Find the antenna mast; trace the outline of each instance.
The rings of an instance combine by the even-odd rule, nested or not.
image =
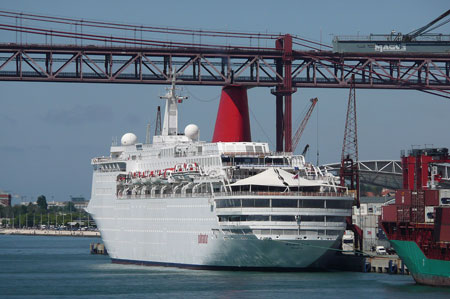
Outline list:
[[[161,135],[162,128],[161,123],[161,109],[159,105],[157,108],[157,112],[155,128],[155,136],[157,136]]]

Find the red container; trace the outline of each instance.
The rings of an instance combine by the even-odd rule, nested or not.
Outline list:
[[[421,194],[418,192],[413,191],[411,194],[411,205],[414,206],[425,206],[425,198],[423,193]]]
[[[411,205],[411,190],[400,189],[402,190],[396,190],[396,202],[395,200],[396,205]]]
[[[440,208],[435,208],[436,212],[436,223],[439,223],[443,225],[450,225],[450,207],[438,207]]]
[[[386,206],[383,206],[382,209],[382,221],[389,222],[397,222],[397,206],[395,205],[390,205]]]
[[[435,235],[434,236],[436,241],[441,242],[450,242],[450,224],[443,224],[435,226],[435,232],[434,230]]]
[[[411,209],[411,222],[416,223],[424,223],[425,221],[425,209],[423,206],[415,207],[413,206]]]
[[[399,222],[409,222],[411,218],[411,211],[410,206],[400,205],[402,206],[397,206],[397,218]]]
[[[425,205],[428,206],[439,206],[439,190],[426,190],[425,193]]]

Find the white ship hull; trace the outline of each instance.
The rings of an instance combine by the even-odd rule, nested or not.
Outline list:
[[[220,230],[216,214],[211,207],[211,199],[207,198],[171,198],[123,201],[111,198],[109,205],[96,205],[94,199],[89,207],[89,211],[93,216],[101,232],[102,238],[111,258],[116,262],[196,268],[208,268],[212,267],[227,268],[307,268],[317,261],[340,240],[295,240],[258,239],[255,235],[240,235],[232,236],[223,234]]]
[[[201,269],[268,269],[289,270],[310,268],[315,264],[323,264],[322,258],[326,252],[339,246],[345,227],[345,222],[336,223],[334,227],[329,227],[339,234],[330,237],[302,234],[303,225],[270,222],[222,223],[218,221],[218,214],[243,213],[271,214],[278,213],[275,208],[243,209],[218,209],[214,197],[176,196],[169,196],[162,198],[149,198],[145,196],[132,196],[137,198],[118,198],[113,194],[93,195],[87,210],[93,217],[101,233],[102,239],[113,262],[149,265],[171,266]],[[113,190],[115,186],[114,174],[95,174],[94,179],[94,186],[102,186],[95,190]],[[327,213],[326,209],[296,209],[282,208],[283,214],[310,214]],[[252,233],[231,234],[224,228],[253,228]],[[299,228],[299,232],[294,235],[276,234],[283,229]],[[331,215],[347,215],[348,211],[344,210],[339,213],[334,210],[328,210]],[[266,234],[254,233],[266,229]]]

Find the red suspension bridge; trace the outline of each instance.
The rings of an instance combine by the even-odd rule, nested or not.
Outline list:
[[[11,37],[0,44],[0,81],[74,82],[95,83],[164,84],[170,83],[170,74],[176,73],[178,85],[212,85],[219,86],[237,84],[248,87],[272,87],[272,93],[276,96],[277,150],[290,152],[292,148],[292,94],[299,88],[349,88],[353,75],[355,88],[386,89],[412,89],[450,98],[450,53],[444,53],[337,53],[332,51],[330,46],[288,34],[277,34],[197,30],[144,26],[74,19],[4,11],[0,11],[0,30]],[[105,29],[116,34],[105,34]],[[157,38],[146,38],[147,34]]]

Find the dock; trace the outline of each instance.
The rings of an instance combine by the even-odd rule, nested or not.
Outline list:
[[[90,253],[93,254],[97,254],[106,255],[108,254],[106,249],[103,243],[91,243],[90,246]]]
[[[400,258],[396,255],[387,255],[385,256],[380,256],[370,257],[366,258],[366,262],[367,268],[371,268],[369,272],[383,273],[394,274],[404,274],[409,275],[409,270]]]
[[[326,267],[331,270],[371,273],[402,274],[409,275],[409,271],[401,259],[396,255],[377,255],[361,254],[337,252],[330,260]]]
[[[0,229],[0,234],[7,235],[17,235],[40,236],[64,236],[87,237],[100,237],[100,231],[84,231],[76,230],[78,231],[70,230],[52,230],[30,229]]]

